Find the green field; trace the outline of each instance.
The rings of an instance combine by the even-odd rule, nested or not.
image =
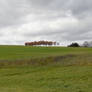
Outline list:
[[[75,48],[57,47],[42,47],[16,46],[0,46],[0,92],[92,92],[92,48]]]

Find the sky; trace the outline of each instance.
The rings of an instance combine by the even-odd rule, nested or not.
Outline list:
[[[0,44],[15,45],[22,45],[26,42],[32,41],[47,40],[52,41],[56,41],[61,43],[61,45],[66,45],[73,42],[77,42],[81,43],[85,41],[91,41],[92,39],[92,0],[0,0]]]

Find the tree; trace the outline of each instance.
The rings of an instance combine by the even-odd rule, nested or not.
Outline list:
[[[83,44],[84,47],[89,47],[89,42],[87,41],[86,40]]]
[[[36,45],[42,46],[40,45],[49,46],[56,45],[56,42],[48,41],[36,41],[32,42],[27,42],[26,41],[25,46],[38,46]]]
[[[77,43],[73,43],[69,45],[67,46],[69,47],[79,47],[81,46]]]

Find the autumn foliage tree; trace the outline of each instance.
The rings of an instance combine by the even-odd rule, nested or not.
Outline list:
[[[39,46],[41,45],[46,46],[50,46],[58,44],[56,42],[48,41],[35,41],[33,42],[27,42],[26,41],[25,46],[37,46],[38,45]]]

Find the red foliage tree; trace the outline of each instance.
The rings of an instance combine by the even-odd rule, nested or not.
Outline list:
[[[56,42],[48,41],[35,41],[33,42],[27,42],[26,41],[25,46],[34,46],[41,45],[50,46],[58,44]]]

